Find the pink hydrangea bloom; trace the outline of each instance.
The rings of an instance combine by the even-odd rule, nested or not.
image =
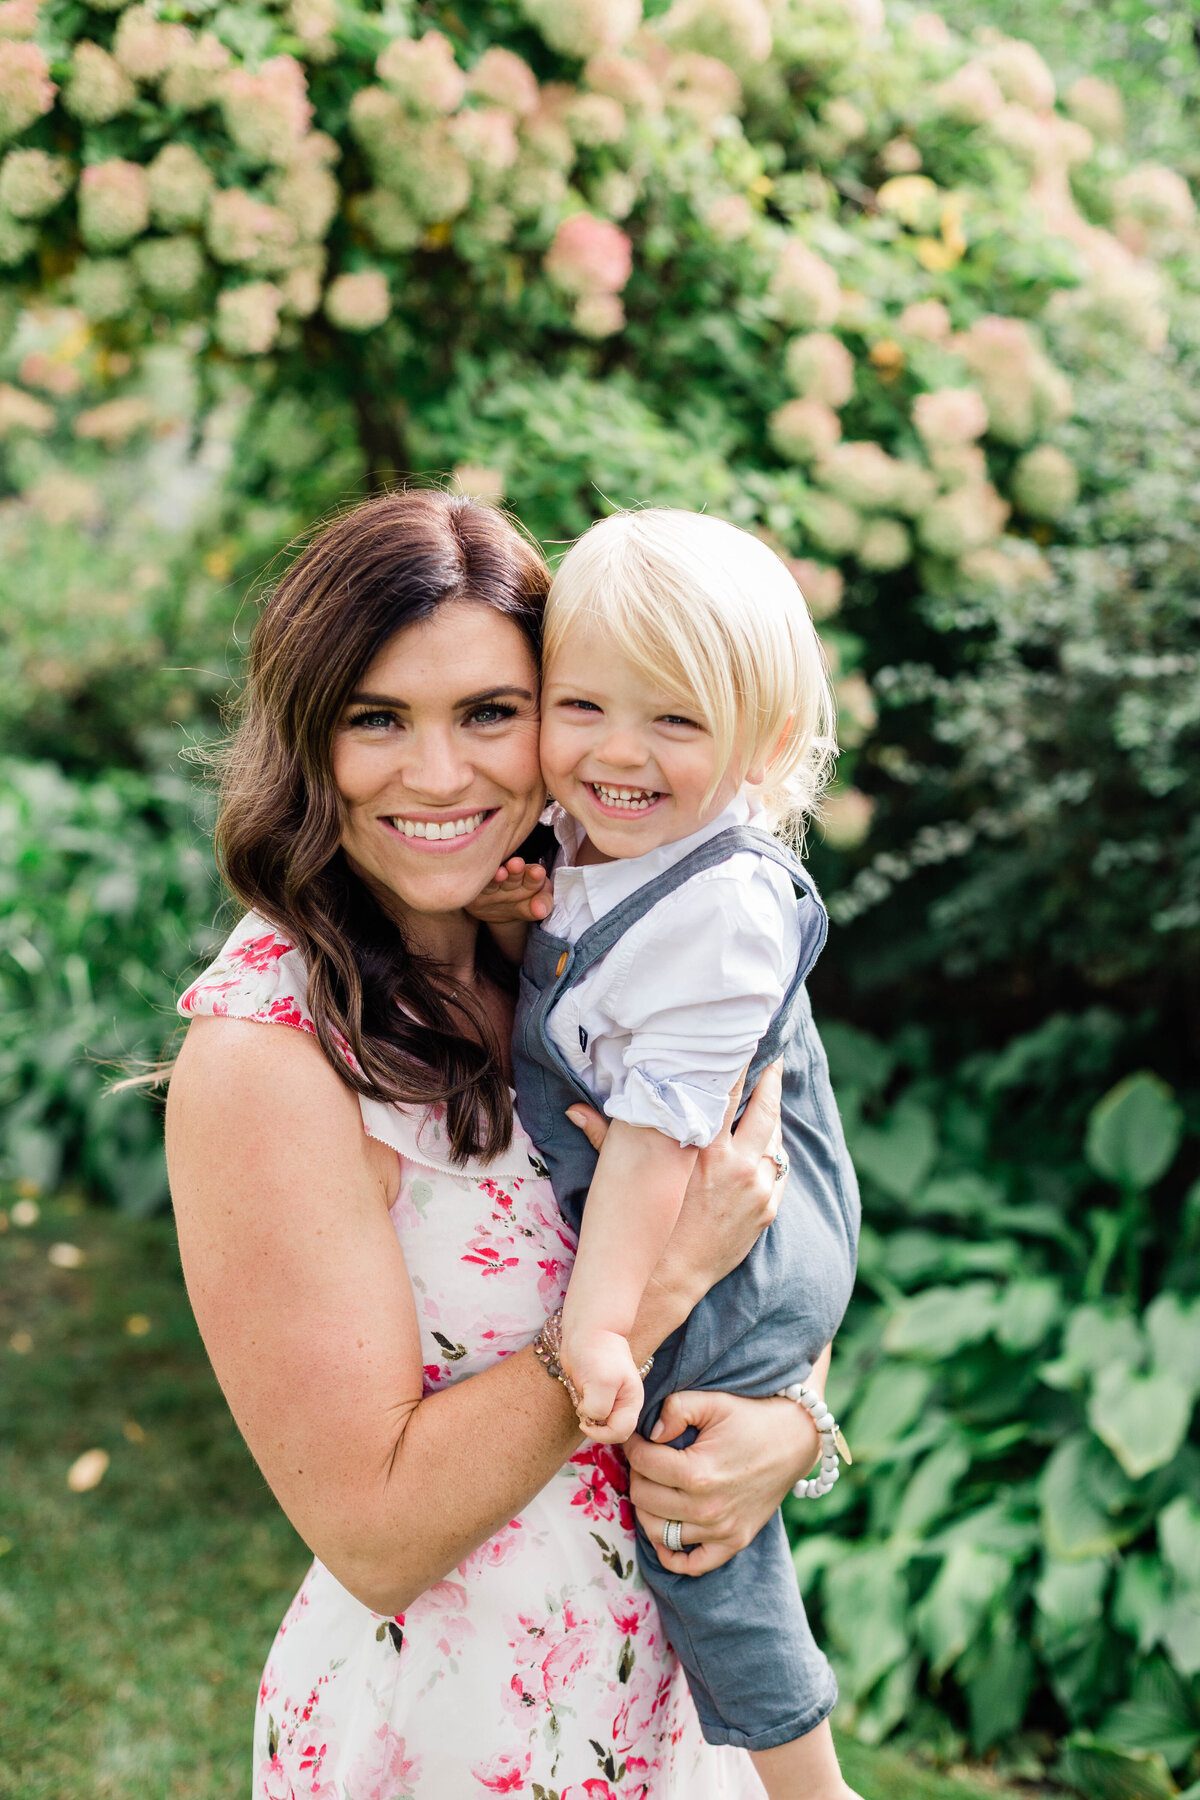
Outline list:
[[[376,67],[380,79],[415,116],[428,116],[453,113],[459,106],[466,92],[467,78],[456,62],[450,39],[432,29],[419,39],[395,39],[378,57]]]
[[[797,583],[813,618],[819,620],[834,616],[840,608],[844,590],[844,578],[837,568],[808,559],[793,559],[788,562],[789,570]]]
[[[822,458],[816,470],[818,482],[854,506],[872,511],[893,509],[900,503],[906,468],[872,440],[840,442]]]
[[[814,492],[806,498],[803,520],[806,533],[816,548],[824,554],[833,557],[842,557],[853,553],[861,541],[863,526],[860,515],[847,501],[829,492]]]
[[[217,300],[216,335],[223,348],[235,355],[260,355],[271,349],[278,337],[279,313],[285,296],[277,285],[268,281],[256,281],[224,289]]]
[[[147,239],[135,246],[132,258],[139,282],[152,299],[164,305],[179,303],[191,297],[199,287],[205,268],[203,249],[194,237],[182,235]]]
[[[113,42],[113,53],[117,61],[130,77],[139,82],[157,81],[165,72],[174,57],[184,50],[191,38],[185,26],[160,21],[150,6],[141,4],[128,7],[121,15]]]
[[[697,51],[720,61],[742,74],[767,61],[773,46],[771,18],[764,0],[674,0],[674,4],[658,23],[658,30],[667,40],[681,48]]]
[[[1118,142],[1124,139],[1126,124],[1123,100],[1119,90],[1112,84],[1094,76],[1084,76],[1075,82],[1065,95],[1065,101],[1071,116],[1082,124],[1097,138]]]
[[[212,32],[204,32],[194,39],[189,33],[185,43],[181,38],[163,78],[161,92],[163,101],[168,106],[188,113],[202,110],[217,100],[223,77],[231,62],[230,51]]]
[[[808,463],[830,452],[841,438],[841,425],[837,415],[826,402],[818,398],[799,398],[786,403],[770,416],[768,430],[771,442],[783,457],[790,462]]]
[[[713,57],[697,52],[685,52],[671,58],[664,73],[662,85],[663,100],[668,109],[688,115],[703,129],[708,130],[719,119],[739,113],[743,104],[742,86],[735,71]]]
[[[876,572],[889,572],[904,566],[912,556],[912,545],[908,530],[896,519],[880,517],[868,522],[857,552],[858,560],[863,567]]]
[[[520,0],[521,10],[540,33],[550,47],[568,56],[586,58],[605,50],[618,49],[632,38],[642,23],[642,0]]]
[[[327,168],[301,161],[282,171],[272,187],[274,203],[293,221],[300,242],[319,243],[325,236],[340,204],[341,193],[337,180]]]
[[[1182,233],[1190,229],[1195,222],[1196,208],[1188,182],[1172,169],[1160,165],[1144,164],[1132,169],[1115,184],[1113,199],[1117,214],[1127,214],[1154,231]]]
[[[64,94],[64,104],[68,112],[86,124],[103,124],[130,109],[136,101],[136,90],[130,78],[115,59],[99,45],[85,40],[76,44],[72,57],[70,73]]]
[[[535,110],[538,104],[538,84],[534,73],[523,59],[508,49],[496,46],[487,49],[468,77],[468,87],[472,93],[520,115],[525,115]]]
[[[69,184],[68,168],[63,160],[38,149],[11,150],[0,164],[0,205],[18,219],[40,218],[53,209],[65,195]]]
[[[244,156],[257,165],[288,163],[307,129],[314,111],[307,95],[307,81],[302,65],[291,56],[281,55],[268,60],[253,74],[243,68],[228,71],[221,84],[221,105],[227,131]]]
[[[756,219],[754,209],[744,194],[727,194],[712,202],[704,212],[703,221],[708,230],[722,242],[735,242],[745,238],[753,229]]]
[[[588,60],[584,70],[584,81],[592,91],[610,96],[626,106],[645,112],[658,112],[662,106],[662,93],[654,74],[643,62],[631,56],[610,52],[600,52]]]
[[[1010,509],[990,483],[974,487],[966,486],[936,499],[919,519],[918,534],[924,547],[947,560],[957,560],[969,552],[980,549],[998,536],[1006,523]]]
[[[290,0],[285,14],[290,31],[301,40],[304,54],[309,61],[328,62],[337,54],[337,43],[333,34],[340,15],[339,0]]]
[[[1048,112],[1055,106],[1056,90],[1053,75],[1042,57],[1032,44],[1022,40],[1007,39],[986,51],[984,61],[1006,99],[1037,112]]]
[[[771,282],[771,291],[785,324],[800,328],[829,326],[837,320],[840,300],[840,288],[837,275],[833,268],[798,238],[792,237],[785,244]]]
[[[331,323],[341,330],[364,334],[382,324],[390,312],[390,299],[386,277],[377,269],[341,274],[331,283],[325,295],[324,310]]]
[[[52,408],[23,390],[10,384],[0,384],[0,439],[18,432],[29,432],[43,436],[54,428],[55,414]]]
[[[114,449],[124,444],[137,432],[147,427],[153,421],[153,411],[145,400],[137,396],[122,396],[77,414],[72,427],[76,437],[98,441],[106,448]]]
[[[279,209],[259,200],[244,190],[231,188],[216,193],[210,202],[207,225],[207,242],[212,255],[222,263],[245,267],[261,273],[273,273],[288,266],[296,240],[296,229],[291,219]]]
[[[632,270],[632,245],[627,235],[611,222],[581,211],[562,221],[542,265],[551,281],[565,292],[578,295],[617,294],[624,288]]]
[[[145,170],[139,165],[118,158],[84,168],[79,183],[79,225],[81,237],[88,248],[102,251],[121,247],[146,229],[150,214],[149,185]]]
[[[1019,510],[1035,520],[1052,522],[1062,517],[1075,503],[1079,490],[1078,472],[1070,458],[1055,445],[1043,444],[1020,456],[1013,472],[1011,491]]]
[[[919,435],[928,446],[949,446],[967,444],[982,436],[987,427],[988,417],[986,405],[981,394],[973,388],[948,388],[918,395],[913,407],[913,421]]]
[[[881,164],[888,174],[895,175],[918,172],[922,167],[922,154],[917,145],[909,138],[902,136],[896,136],[884,145],[879,154]]]
[[[577,299],[572,316],[574,327],[580,335],[599,340],[615,335],[623,329],[626,321],[623,303],[617,295],[602,294],[584,294]]]
[[[492,106],[462,111],[450,122],[448,128],[451,140],[469,163],[498,174],[511,168],[517,159],[518,147],[514,115],[499,107]]]
[[[320,305],[326,261],[325,248],[318,246],[305,246],[297,252],[294,264],[280,282],[284,297],[282,310],[291,317],[304,318],[311,316]]]
[[[212,173],[194,149],[184,144],[168,144],[162,148],[147,168],[152,216],[156,225],[167,231],[202,221],[215,184]]]
[[[934,99],[939,111],[956,122],[971,126],[982,124],[999,111],[1004,102],[1004,96],[989,69],[976,60],[964,64],[935,91]]]
[[[35,44],[9,39],[0,41],[0,142],[15,137],[51,108],[57,88],[49,78],[48,63],[42,50]]]
[[[625,113],[620,103],[609,96],[586,92],[576,92],[564,111],[564,120],[574,142],[589,147],[618,143],[624,135],[626,127]]]
[[[788,380],[800,397],[820,399],[832,408],[840,408],[848,402],[854,392],[854,359],[844,343],[834,335],[822,332],[806,334],[792,339],[787,346],[785,363]]]
[[[4,0],[0,5],[0,38],[13,39],[26,39],[32,37],[36,29],[41,0]]]
[[[897,321],[897,330],[902,333],[934,343],[946,342],[951,332],[951,320],[948,308],[940,301],[931,299],[912,303],[904,308]]]
[[[875,801],[856,787],[846,787],[829,792],[820,808],[820,820],[825,841],[836,849],[856,848],[867,837],[875,807]]]

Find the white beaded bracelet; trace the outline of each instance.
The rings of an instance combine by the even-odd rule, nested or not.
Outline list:
[[[819,1473],[801,1480],[793,1487],[792,1492],[797,1498],[818,1498],[828,1493],[840,1477],[839,1452],[849,1466],[853,1461],[849,1449],[832,1413],[819,1393],[800,1382],[780,1391],[778,1397],[784,1397],[804,1407],[809,1413],[817,1427],[821,1441],[821,1459]]]

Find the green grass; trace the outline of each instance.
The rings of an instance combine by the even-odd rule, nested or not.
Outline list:
[[[32,1226],[0,1232],[0,1795],[8,1800],[245,1800],[249,1781],[249,1738],[256,1682],[276,1625],[307,1563],[307,1553],[275,1505],[236,1433],[203,1355],[184,1294],[169,1220],[143,1222],[57,1203]],[[847,1776],[868,1800],[993,1800],[998,1788],[924,1772],[899,1755],[844,1744]],[[107,1450],[111,1463],[98,1487],[78,1495],[67,1487],[67,1472],[81,1452]],[[47,1252],[62,1241],[78,1246],[85,1260],[76,1270],[54,1267]]]

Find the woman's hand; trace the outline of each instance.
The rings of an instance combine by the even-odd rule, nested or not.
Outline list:
[[[714,1391],[669,1395],[655,1430],[656,1443],[635,1435],[624,1446],[631,1472],[630,1495],[640,1522],[664,1567],[674,1572],[697,1575],[721,1566],[757,1535],[795,1482],[808,1474],[820,1455],[820,1435],[807,1409],[783,1398],[751,1399]],[[663,1524],[669,1519],[682,1521],[685,1551],[671,1552],[662,1547]],[[827,1347],[806,1384],[823,1392],[831,1354]],[[700,1434],[688,1448],[672,1449],[669,1443],[690,1426]]]
[[[670,1296],[681,1321],[706,1292],[743,1261],[760,1234],[774,1219],[784,1189],[772,1159],[781,1149],[781,1066],[775,1063],[763,1073],[735,1129],[734,1120],[742,1093],[744,1074],[734,1084],[719,1137],[699,1153],[672,1236],[651,1278],[651,1286]],[[567,1115],[599,1151],[610,1122],[582,1103],[568,1108]]]

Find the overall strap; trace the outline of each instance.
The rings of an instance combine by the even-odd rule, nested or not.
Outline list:
[[[584,931],[570,953],[570,979],[573,984],[658,902],[693,877],[741,852],[750,851],[783,868],[792,881],[798,903],[813,900],[821,911],[814,884],[796,857],[767,832],[751,827],[731,826],[693,849],[680,861],[631,894]],[[811,963],[825,937],[821,930]]]

